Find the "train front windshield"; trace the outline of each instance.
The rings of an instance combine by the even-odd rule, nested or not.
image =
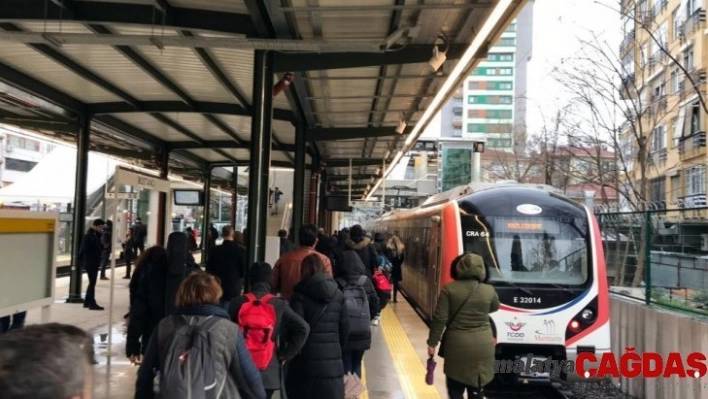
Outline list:
[[[580,286],[587,282],[588,276],[589,251],[588,244],[588,224],[586,219],[556,217],[552,218],[534,217],[527,218],[495,216],[467,215],[463,213],[461,216],[464,247],[466,252],[476,253],[484,257],[489,275],[489,282],[504,281],[520,285],[547,285]]]

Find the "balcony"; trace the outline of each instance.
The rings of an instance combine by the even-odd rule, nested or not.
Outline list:
[[[702,208],[707,207],[706,198],[706,194],[694,194],[696,195],[691,195],[680,198],[679,201],[683,209]]]
[[[679,87],[680,101],[683,101],[691,97],[698,93],[705,94],[706,76],[706,69],[704,68],[689,70],[689,75],[691,79],[686,78],[681,82],[679,83]]]
[[[706,24],[706,14],[705,9],[699,8],[687,19],[681,27],[680,32],[685,36],[683,37],[690,36],[694,32],[704,29]]]
[[[648,159],[648,165],[651,166],[662,166],[666,164],[667,158],[667,151],[665,147],[664,149],[658,150],[651,153]]]
[[[706,149],[706,132],[697,132],[688,137],[680,139],[679,145],[678,147],[680,158],[682,161],[690,159],[699,156],[705,156],[707,152]]]
[[[624,55],[627,51],[634,48],[635,40],[636,35],[635,30],[633,30],[627,33],[627,34],[620,45],[620,54]]]
[[[648,110],[650,115],[657,116],[661,116],[666,112],[668,103],[666,95],[659,95],[661,96],[651,95],[650,102],[648,106]]]
[[[619,93],[621,99],[626,100],[631,99],[636,96],[636,89],[634,85],[635,76],[634,72],[622,78],[621,82],[618,88]]]

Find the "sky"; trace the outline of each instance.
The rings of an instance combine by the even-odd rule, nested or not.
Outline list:
[[[562,67],[568,60],[583,54],[581,40],[600,34],[607,41],[614,52],[618,52],[622,38],[620,30],[619,1],[611,0],[535,0],[533,23],[533,56],[528,66],[528,83],[527,126],[529,132],[539,132],[544,125],[544,119],[549,120],[558,108],[558,104],[566,103],[569,96],[560,83],[555,80],[551,71],[556,67]]]

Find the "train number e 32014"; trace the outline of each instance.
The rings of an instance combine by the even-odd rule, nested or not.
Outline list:
[[[514,297],[514,303],[528,304],[537,303],[541,303],[541,298],[533,297]]]

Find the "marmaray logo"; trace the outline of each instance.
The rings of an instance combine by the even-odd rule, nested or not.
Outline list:
[[[562,338],[556,335],[556,328],[554,320],[544,320],[544,328],[535,331],[535,337],[537,341],[546,342],[561,342]]]

